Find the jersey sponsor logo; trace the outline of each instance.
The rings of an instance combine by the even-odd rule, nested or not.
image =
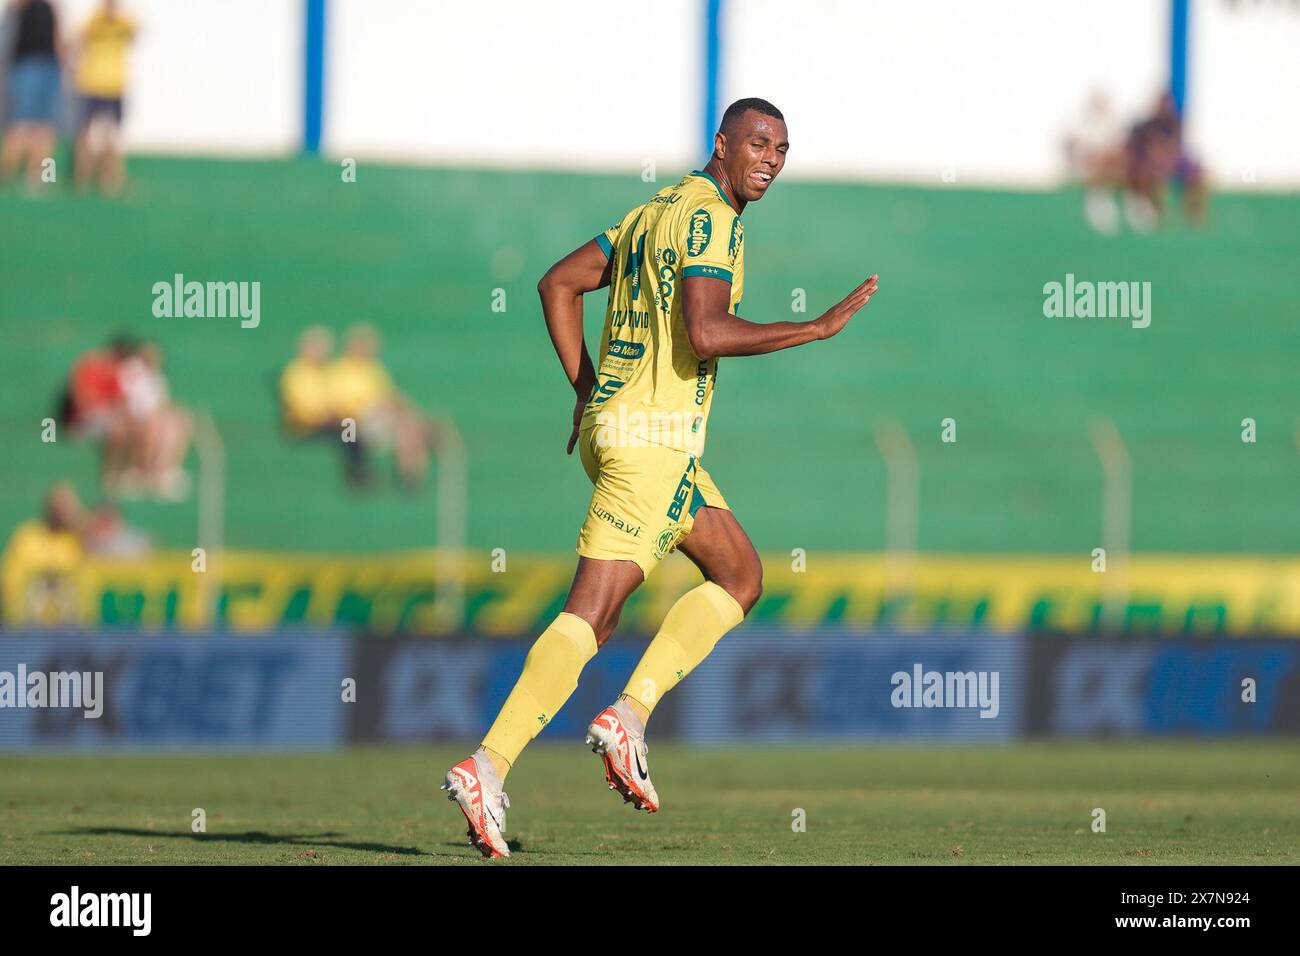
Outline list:
[[[610,323],[611,329],[619,329],[626,325],[634,329],[639,328],[648,328],[650,324],[650,312],[646,311],[614,309],[610,313]]]
[[[708,390],[708,361],[702,361],[698,364],[697,371],[697,386],[695,396],[695,403],[699,406],[703,406]]]
[[[608,378],[598,384],[594,390],[589,403],[596,405],[602,404],[607,401],[626,383],[620,380],[612,378]]]
[[[659,285],[657,293],[657,298],[661,311],[666,314],[670,311],[676,273],[677,253],[670,247],[658,250],[657,257],[662,264],[659,270]]]
[[[605,521],[617,530],[638,538],[642,529],[639,525],[633,526],[628,522],[604,509],[599,504],[592,504],[591,513],[598,518]]]
[[[708,246],[711,239],[712,229],[711,217],[707,209],[701,208],[691,214],[687,248],[688,257],[697,257],[703,253]]]
[[[678,193],[673,193],[670,195],[657,195],[650,201],[657,203],[675,204],[677,202],[683,197]]]
[[[631,342],[619,339],[614,339],[608,344],[607,355],[613,357],[631,360],[639,359],[645,353],[645,344],[636,342]]]
[[[733,220],[728,251],[733,267],[743,241],[743,227],[739,218]]]
[[[673,499],[666,513],[669,518],[674,521],[679,521],[683,511],[690,499],[694,487],[693,476],[695,468],[695,460],[692,458],[684,473],[674,494]]]

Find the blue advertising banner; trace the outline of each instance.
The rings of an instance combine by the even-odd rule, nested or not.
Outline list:
[[[688,740],[705,743],[796,741],[810,739],[1004,740],[1022,731],[1027,681],[1024,637],[956,634],[930,635],[867,635],[849,630],[798,632],[754,626],[742,628],[725,638],[710,656],[673,695],[682,695],[682,734]]]
[[[1063,637],[1036,640],[1031,651],[1034,693],[1027,728],[1032,733],[1065,737],[1104,736],[1217,735],[1300,732],[1300,644],[1293,640],[1245,639],[1210,640],[1085,638]]]
[[[999,742],[1027,735],[1070,737],[1300,733],[1300,643],[1288,640],[1032,637],[966,633],[866,634],[848,628],[799,631],[744,624],[720,642],[712,655],[655,708],[654,737],[705,744],[843,742]],[[233,748],[302,749],[357,743],[473,743],[482,737],[517,678],[533,638],[395,638],[292,632],[255,636],[209,635],[33,634],[0,636],[0,751]],[[617,636],[588,664],[570,701],[550,721],[541,740],[580,742],[589,719],[622,691],[648,641]]]
[[[521,673],[532,640],[478,638],[428,639],[418,638],[362,639],[357,653],[358,703],[351,713],[350,736],[352,740],[417,743],[451,740],[470,743],[482,738]],[[559,714],[552,716],[541,739],[550,741],[583,739],[589,721],[620,694],[647,644],[643,638],[615,638],[584,669],[576,691]],[[673,736],[678,708],[670,697],[655,712],[656,735]]]
[[[273,637],[73,635],[63,633],[0,637],[0,750],[155,748],[318,748],[342,744],[346,727],[346,705],[342,699],[342,681],[350,676],[351,639],[341,635],[281,635]]]

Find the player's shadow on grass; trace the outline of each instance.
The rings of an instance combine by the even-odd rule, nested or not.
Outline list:
[[[261,831],[248,831],[233,833],[181,833],[121,827],[82,827],[55,834],[64,835],[130,836],[135,837],[188,839],[195,842],[230,842],[250,844],[335,848],[377,853],[410,856],[434,855],[415,847],[405,847],[374,843],[362,843],[338,841],[326,839],[342,835],[336,832],[329,832],[302,834],[272,834]]]

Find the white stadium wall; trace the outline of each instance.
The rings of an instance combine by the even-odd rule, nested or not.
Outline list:
[[[1190,133],[1217,185],[1223,188],[1300,187],[1300,2],[1279,0],[1194,0],[1190,44]]]
[[[639,171],[645,159],[670,167],[693,161],[699,123],[694,105],[705,78],[699,55],[703,25],[698,0],[658,0],[654,4],[609,0],[432,2],[418,0],[331,0],[327,48],[325,148],[331,154],[474,165],[623,168]],[[645,52],[653,51],[653,68],[646,67]]]
[[[723,5],[720,99],[761,94],[788,111],[794,145],[788,175],[1040,188],[1060,181],[1062,136],[1092,89],[1104,90],[1126,119],[1147,108],[1168,77],[1170,0],[908,0],[727,0]],[[323,149],[329,156],[420,163],[640,171],[646,159],[669,171],[700,162],[705,0],[665,0],[651,5],[624,0],[328,0]],[[142,27],[132,65],[126,132],[129,148],[140,153],[287,155],[299,150],[303,131],[304,0],[124,0]],[[1189,139],[1223,188],[1298,188],[1300,172],[1300,4],[1283,0],[1191,0]],[[95,6],[95,0],[56,0],[68,32]]]
[[[955,3],[950,0],[910,0],[906,2],[837,0],[800,5],[800,16],[782,24],[783,0],[742,0],[728,6],[724,98],[758,94],[777,103],[790,119],[792,145],[790,169],[813,175],[939,183],[946,172],[960,184],[1047,185],[1060,175],[1063,127],[1081,110],[1090,89],[1104,89],[1125,116],[1151,103],[1166,77],[1167,3],[1148,0],[1091,0],[1085,3],[1044,3],[1039,0]]]
[[[132,55],[123,133],[130,149],[136,152],[217,155],[277,155],[296,150],[302,138],[303,18],[301,0],[122,0],[122,8],[135,19],[140,32]],[[61,32],[69,39],[99,5],[98,0],[53,0],[61,18]]]

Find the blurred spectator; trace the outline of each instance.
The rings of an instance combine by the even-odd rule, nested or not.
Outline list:
[[[286,434],[296,440],[316,438],[335,441],[341,445],[344,458],[345,476],[350,485],[359,486],[369,482],[360,435],[353,441],[344,441],[341,416],[336,413],[332,397],[329,361],[333,346],[333,337],[324,327],[314,326],[307,329],[300,335],[297,355],[282,370],[279,378],[278,393],[283,427]]]
[[[1089,97],[1082,112],[1066,134],[1065,145],[1067,165],[1071,178],[1084,186],[1084,218],[1094,230],[1104,234],[1114,234],[1121,222],[1115,193],[1123,187],[1126,164],[1124,127],[1106,95],[1096,90]]]
[[[324,327],[315,326],[305,330],[299,337],[297,355],[282,370],[279,383],[280,402],[285,427],[300,438],[324,428],[336,426],[329,398],[327,364],[333,348],[332,335]]]
[[[106,502],[94,508],[84,520],[80,536],[82,545],[86,553],[106,557],[138,557],[146,555],[150,550],[150,541],[146,534],[127,525],[117,505]]]
[[[1128,143],[1127,183],[1132,197],[1156,222],[1166,214],[1166,193],[1171,184],[1178,186],[1185,216],[1196,225],[1203,223],[1208,207],[1208,188],[1201,164],[1186,150],[1183,138],[1183,124],[1172,96],[1165,92],[1159,99],[1151,117],[1136,124],[1130,132]]]
[[[111,493],[115,493],[130,462],[131,423],[124,406],[120,372],[123,364],[136,348],[135,341],[123,335],[113,339],[106,348],[91,350],[77,359],[71,370],[64,399],[61,418],[76,438],[86,438],[101,442],[101,483]]]
[[[1179,190],[1186,217],[1195,224],[1203,223],[1208,203],[1207,183],[1201,166],[1184,147],[1182,121],[1171,95],[1162,94],[1152,115],[1124,129],[1105,95],[1095,91],[1065,137],[1065,152],[1070,176],[1085,187],[1084,213],[1089,226],[1101,233],[1112,234],[1118,230],[1121,217],[1115,194],[1122,193],[1123,218],[1135,232],[1151,232],[1165,216],[1167,191],[1174,186]]]
[[[78,188],[83,190],[95,182],[106,195],[117,195],[125,182],[124,163],[119,141],[127,74],[127,56],[137,32],[134,22],[120,11],[116,0],[104,0],[101,6],[83,26],[77,41],[75,83],[79,101],[78,131],[75,164],[75,175]]]
[[[367,486],[371,479],[367,456],[374,450],[393,451],[399,479],[410,489],[421,487],[427,476],[437,428],[396,387],[388,370],[378,358],[380,342],[376,329],[360,323],[348,330],[344,353],[330,361],[333,339],[324,327],[311,327],[300,335],[298,355],[284,367],[279,378],[278,392],[284,431],[294,439],[321,438],[339,442],[344,451],[346,479],[354,486]]]
[[[46,492],[41,515],[21,523],[12,534],[0,559],[0,597],[3,621],[42,625],[75,622],[79,618],[77,576],[87,555],[121,558],[146,556],[152,547],[146,534],[128,525],[115,505],[104,502],[88,513],[71,484],[59,481]]]
[[[349,330],[344,354],[331,363],[329,371],[329,386],[334,407],[339,418],[353,418],[367,443],[383,449],[393,448],[399,478],[410,490],[419,487],[425,481],[429,469],[432,428],[418,408],[397,390],[389,372],[378,358],[380,343],[378,332],[371,326],[359,323]]]
[[[8,61],[9,125],[0,148],[0,186],[7,183],[16,175],[25,160],[27,187],[33,191],[41,185],[42,163],[53,156],[56,144],[55,122],[60,90],[60,55],[56,14],[48,0],[13,0],[16,10],[13,47],[4,53]]]
[[[168,383],[163,373],[161,349],[153,343],[139,344],[127,337],[117,337],[104,349],[94,349],[78,358],[70,373],[61,416],[75,437],[101,441],[101,483],[110,497],[147,495],[162,500],[178,501],[188,494],[189,481],[182,467],[194,431],[190,412],[172,402]]]
[[[189,411],[171,402],[169,385],[162,371],[162,352],[156,344],[146,342],[123,360],[118,371],[123,406],[128,424],[128,442],[131,452],[131,465],[122,478],[123,490],[128,493],[142,492],[164,500],[182,500],[188,492],[189,480],[182,467],[194,431]]]
[[[84,521],[84,511],[75,490],[68,483],[58,483],[47,491],[41,516],[21,523],[11,535],[4,552],[0,593],[3,597],[5,619],[45,624],[74,621],[77,613],[76,574],[83,555],[79,534]]]

